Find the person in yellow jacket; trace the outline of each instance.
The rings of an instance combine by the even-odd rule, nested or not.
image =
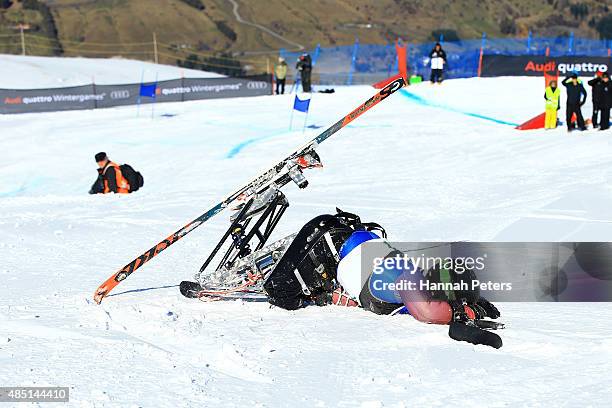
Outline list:
[[[557,86],[557,80],[551,80],[548,87],[545,89],[545,93],[544,97],[546,102],[545,103],[545,129],[553,129],[557,127],[557,112],[560,107],[560,90]]]
[[[285,84],[288,67],[287,63],[285,62],[284,58],[280,57],[279,56],[278,63],[275,67],[276,94],[284,94],[285,88]]]

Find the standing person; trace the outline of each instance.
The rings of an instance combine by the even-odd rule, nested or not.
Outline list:
[[[446,53],[442,48],[440,43],[436,43],[429,55],[430,59],[431,69],[431,73],[430,80],[432,84],[436,83],[441,83],[443,79],[443,73],[444,65],[446,62]]]
[[[605,130],[609,129],[610,115],[610,110],[612,107],[612,83],[609,79],[609,75],[607,72],[602,74],[601,80],[602,84],[601,91],[601,120],[599,130]]]
[[[286,78],[288,67],[287,63],[283,57],[278,57],[278,63],[275,67],[276,94],[284,94]]]
[[[300,72],[303,91],[306,92],[311,92],[311,80],[312,64],[312,60],[309,54],[305,53],[300,56],[298,60],[296,65],[296,69]]]
[[[604,103],[603,98],[603,82],[601,78],[603,73],[600,71],[598,71],[593,79],[589,80],[588,83],[592,88],[592,99],[593,109],[592,120],[593,128],[597,128],[599,124],[598,119],[600,112],[603,108],[602,104]]]
[[[545,129],[553,129],[557,127],[557,112],[560,108],[560,90],[557,86],[557,81],[554,79],[550,81],[548,88],[546,88],[544,97],[546,102],[545,103]]]
[[[574,127],[571,121],[574,113],[576,115],[578,127],[581,130],[586,130],[585,124],[580,107],[586,102],[587,93],[576,73],[573,73],[570,77],[566,77],[561,83],[566,87],[567,94],[566,109],[566,119],[568,131],[572,131]]]
[[[91,194],[107,194],[112,192],[122,194],[128,194],[130,191],[130,186],[127,180],[123,175],[119,165],[109,160],[105,152],[100,152],[95,155],[95,160],[98,165],[98,177],[96,181],[89,192]]]

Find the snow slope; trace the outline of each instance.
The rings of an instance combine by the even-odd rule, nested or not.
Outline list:
[[[222,75],[197,70],[183,69],[179,67],[126,59],[115,59],[39,57],[35,56],[21,56],[0,54],[0,88],[9,89],[28,89],[65,87],[91,84],[93,80],[98,84],[117,84],[140,83],[144,71],[144,81],[154,81],[157,74],[159,80],[177,79],[183,76],[193,78],[222,77]]]
[[[509,328],[502,335],[505,345],[499,350],[450,341],[445,327],[425,325],[406,317],[381,317],[356,309],[329,307],[286,312],[263,303],[206,303],[182,298],[176,285],[194,274],[227,225],[229,213],[222,213],[170,248],[123,282],[99,307],[90,301],[94,290],[110,274],[209,207],[227,193],[318,131],[289,131],[290,95],[157,105],[154,120],[130,107],[90,111],[0,116],[0,280],[0,384],[71,386],[71,406],[140,406],[151,407],[201,406],[397,407],[420,406],[605,406],[609,398],[609,374],[612,368],[612,307],[608,304],[504,304],[499,307]],[[543,109],[541,78],[457,79],[438,86],[418,85],[385,101],[318,148],[325,168],[308,172],[309,189],[287,188],[291,206],[275,237],[293,232],[313,216],[341,207],[384,225],[394,240],[608,240],[612,237],[611,132],[567,133],[563,130],[520,132],[501,122],[520,123]],[[103,149],[116,161],[130,163],[145,175],[144,190],[129,196],[90,196],[86,193],[95,176],[94,153]],[[308,123],[317,126],[328,126],[374,92],[370,87],[339,88],[334,95],[314,94]],[[294,125],[300,127],[304,116],[294,115]]]

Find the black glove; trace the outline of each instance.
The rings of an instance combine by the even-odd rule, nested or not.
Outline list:
[[[96,179],[96,180],[91,187],[89,191],[89,194],[96,194],[103,193],[104,191],[104,181],[101,175]]]
[[[466,322],[470,320],[470,319],[464,309],[464,305],[470,308],[475,314],[475,320],[477,321],[485,319],[485,318],[496,319],[500,317],[500,312],[494,305],[484,298],[480,297],[475,303],[464,303],[464,301],[458,300],[449,301],[449,305],[451,306],[453,313],[453,321]]]
[[[477,315],[477,319],[483,319],[487,317],[492,319],[496,319],[500,317],[500,313],[498,309],[490,302],[481,296],[475,304],[468,305],[474,310]]]

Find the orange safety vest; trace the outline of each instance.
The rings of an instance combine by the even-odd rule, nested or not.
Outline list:
[[[113,162],[109,162],[105,167],[102,174],[104,175],[107,169],[111,166],[115,168],[115,172],[117,189],[117,193],[124,194],[128,194],[130,187],[128,182],[123,176],[120,169],[119,165]],[[108,181],[104,176],[104,195],[111,192],[108,185]]]

